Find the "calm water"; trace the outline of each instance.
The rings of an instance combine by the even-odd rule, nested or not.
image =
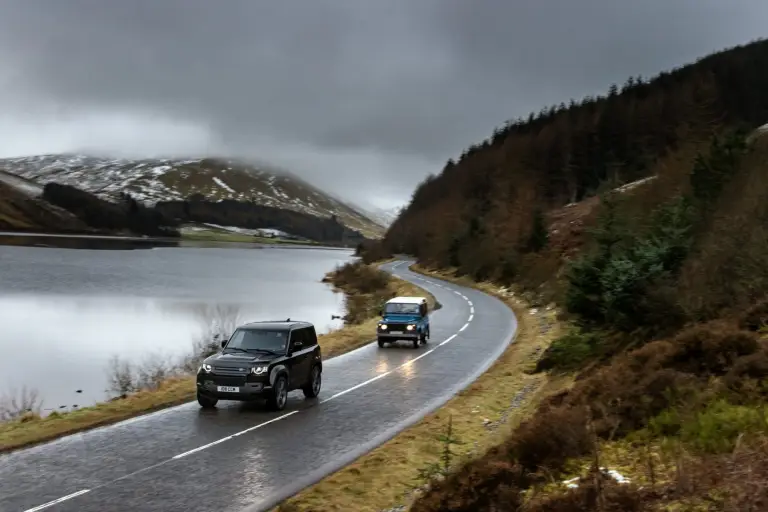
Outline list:
[[[148,357],[178,358],[189,353],[194,341],[210,335],[212,326],[221,325],[225,329],[245,321],[292,318],[311,321],[323,332],[340,325],[330,317],[343,313],[343,298],[320,281],[326,272],[352,258],[351,251],[286,248],[159,248],[140,250],[89,250],[11,246],[0,246],[0,394],[24,387],[38,389],[44,400],[44,409],[53,410],[61,406],[86,405],[105,398],[108,362],[114,354],[138,363]]]

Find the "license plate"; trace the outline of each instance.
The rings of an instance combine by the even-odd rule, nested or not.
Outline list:
[[[392,334],[403,334],[403,331],[391,331]]]
[[[217,391],[220,392],[229,392],[236,393],[240,391],[240,387],[222,386],[217,386]]]

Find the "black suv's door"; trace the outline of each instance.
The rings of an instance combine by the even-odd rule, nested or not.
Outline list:
[[[291,364],[291,382],[290,384],[292,389],[297,389],[305,385],[308,379],[311,360],[311,346],[312,342],[310,338],[308,328],[304,327],[302,328],[294,329],[291,333],[290,345],[291,349],[290,366]]]

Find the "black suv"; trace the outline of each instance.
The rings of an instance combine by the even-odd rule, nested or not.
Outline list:
[[[289,320],[283,321],[254,322],[238,327],[228,340],[222,341],[222,351],[205,359],[197,372],[197,399],[202,408],[213,408],[219,400],[251,401],[266,398],[268,405],[275,410],[281,410],[286,406],[288,392],[301,388],[306,398],[315,398],[319,393],[321,385],[322,364],[321,351],[314,326],[310,323]]]

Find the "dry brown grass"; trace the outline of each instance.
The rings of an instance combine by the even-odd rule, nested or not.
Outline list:
[[[282,510],[313,511],[346,511],[375,512],[400,503],[406,503],[419,493],[418,487],[424,483],[418,479],[420,470],[438,461],[443,445],[437,438],[445,433],[447,423],[450,417],[454,436],[462,443],[451,448],[458,457],[457,463],[479,456],[506,437],[535,407],[540,400],[554,389],[559,389],[568,383],[568,379],[552,380],[544,375],[531,375],[526,372],[534,366],[538,356],[559,333],[554,311],[547,311],[532,316],[524,303],[499,292],[498,287],[488,283],[475,284],[465,279],[457,279],[448,274],[430,272],[413,266],[415,271],[478,288],[504,299],[516,313],[519,323],[517,338],[492,367],[476,381],[434,413],[350,465],[300,493],[282,505]]]
[[[194,377],[186,376],[164,380],[156,390],[140,391],[125,398],[109,401],[63,414],[55,413],[43,418],[29,417],[7,422],[0,422],[0,453],[2,453],[37,444],[82,431],[118,422],[126,419],[184,403],[194,399],[196,390]],[[369,318],[359,324],[351,325],[318,337],[325,359],[330,358],[355,349],[374,341],[376,318]],[[387,285],[388,292],[398,295],[426,295],[434,306],[434,297],[424,290],[413,284],[394,278],[388,278]]]

